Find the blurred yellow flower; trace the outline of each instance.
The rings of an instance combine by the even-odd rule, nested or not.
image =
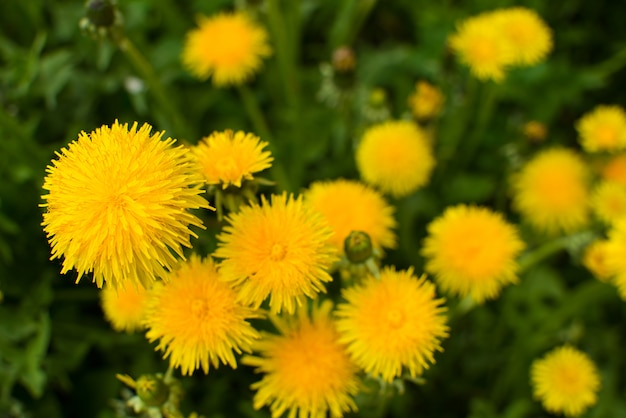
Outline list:
[[[621,154],[613,157],[602,166],[601,171],[601,175],[604,180],[611,181],[626,186],[626,154]]]
[[[602,181],[594,189],[591,196],[591,207],[599,219],[607,224],[611,224],[622,218],[626,218],[626,186],[612,182]]]
[[[142,287],[137,288],[130,286],[123,288],[116,289],[107,285],[101,290],[100,295],[101,304],[105,318],[111,325],[114,330],[121,331],[132,332],[144,328],[143,323],[146,306],[147,296],[148,291]]]
[[[270,317],[282,335],[263,333],[262,338],[254,346],[255,351],[259,352],[259,356],[244,356],[242,363],[256,367],[256,372],[265,374],[261,380],[253,384],[251,388],[257,391],[254,397],[255,410],[269,404],[272,417],[280,417],[289,410],[289,417],[309,417],[314,418],[341,417],[344,413],[357,410],[353,397],[359,392],[360,383],[357,377],[358,370],[348,357],[344,347],[338,340],[339,336],[330,317],[333,303],[326,301],[320,305],[314,304],[311,319],[307,313],[306,305],[301,306],[296,316],[279,317],[275,316]]]
[[[426,259],[425,270],[434,275],[437,282],[443,290],[462,297],[469,296],[477,303],[481,303],[488,299],[495,299],[503,286],[518,282],[517,273],[518,266],[516,259],[525,246],[514,226],[505,221],[502,215],[487,208],[473,206],[459,205],[447,208],[443,215],[431,222],[427,227],[428,234],[424,241],[422,254]]]
[[[357,181],[340,179],[332,181],[321,181],[313,183],[305,195],[305,200],[317,211],[323,215],[334,232],[329,241],[341,254],[344,250],[344,241],[352,231],[363,231],[369,235],[374,249],[394,248],[396,244],[396,237],[393,231],[397,224],[393,216],[394,208],[387,203],[381,194]]]
[[[192,150],[208,185],[220,185],[224,189],[230,186],[241,187],[243,181],[253,179],[253,174],[270,167],[273,160],[269,151],[262,150],[269,144],[252,134],[239,131],[226,130],[222,132],[215,132],[201,140]]]
[[[475,77],[481,80],[492,80],[500,83],[505,77],[506,67],[514,60],[514,51],[495,19],[495,14],[491,12],[481,14],[466,19],[457,26],[457,31],[449,37],[448,43],[452,50],[458,57],[461,62],[468,66]]]
[[[613,282],[617,287],[621,298],[626,300],[626,257],[624,256],[626,253],[626,218],[623,218],[615,223],[612,228],[608,230],[608,237],[605,249],[605,261],[610,275],[614,276]]]
[[[383,192],[388,193],[396,197],[402,197],[410,194],[427,183],[435,163],[430,144],[424,132],[414,123],[410,121],[389,121],[369,127],[363,135],[356,151],[356,160],[359,172],[364,181],[380,188]]]
[[[213,80],[213,84],[218,87],[241,84],[251,77],[262,66],[262,59],[268,57],[271,53],[271,49],[268,43],[268,35],[266,30],[245,13],[238,12],[234,13],[221,13],[211,17],[200,16],[198,23],[198,28],[192,30],[187,34],[182,55],[183,64],[193,75],[201,79],[207,79],[210,75]]]
[[[585,151],[590,152],[599,152],[603,151],[612,152],[618,151],[626,149],[626,113],[622,107],[618,106],[598,106],[590,112],[584,115],[576,124],[576,128],[579,134],[581,144]]]
[[[423,120],[432,119],[440,114],[444,103],[444,97],[440,89],[425,81],[420,81],[416,83],[414,92],[408,97],[408,104],[413,115],[418,119]]]
[[[242,207],[240,211],[226,218],[229,223],[217,237],[219,244],[214,256],[223,259],[219,269],[223,279],[235,286],[240,286],[240,300],[247,304],[253,304],[256,308],[269,296],[269,306],[272,312],[277,313],[284,309],[290,314],[305,301],[305,297],[314,298],[318,292],[325,292],[324,283],[333,280],[326,270],[337,260],[337,253],[328,243],[332,232],[322,215],[304,203],[301,196],[297,198],[285,193],[271,196],[271,204],[262,196],[262,204]]]
[[[561,148],[555,148],[542,151],[525,164],[521,171],[514,176],[512,182],[514,207],[536,228],[553,234],[559,231],[572,232],[585,226],[589,220],[589,170],[584,161],[572,150]]]
[[[347,302],[338,306],[337,315],[337,326],[341,336],[340,341],[348,345],[348,351],[354,362],[366,372],[387,382],[392,382],[394,378],[401,376],[405,367],[413,378],[421,374],[434,360],[434,351],[442,351],[440,341],[448,335],[447,319],[444,313],[446,308],[441,306],[444,301],[436,298],[435,286],[423,277],[418,279],[413,274],[412,269],[397,271],[390,266],[381,270],[380,279],[370,276],[359,285],[344,289],[343,296]]]
[[[47,202],[41,205],[46,208],[42,224],[52,247],[52,259],[64,256],[62,274],[74,268],[78,272],[77,283],[86,273],[93,273],[93,281],[101,288],[105,282],[113,288],[149,286],[157,277],[163,277],[177,261],[174,253],[183,258],[182,247],[190,247],[190,236],[197,236],[188,228],[192,226],[203,227],[201,220],[187,211],[191,209],[208,208],[207,202],[200,196],[202,179],[195,169],[187,149],[181,146],[173,148],[174,139],[161,140],[163,132],[150,135],[151,125],[145,124],[138,130],[135,122],[130,129],[127,124],[121,125],[116,121],[111,127],[103,126],[88,134],[81,132],[78,139],[62,150],[48,168],[43,188],[50,193],[41,197]]]
[[[523,125],[522,131],[525,137],[532,141],[538,142],[542,141],[546,138],[547,134],[547,130],[546,126],[542,123],[537,121],[530,121]]]
[[[243,351],[250,352],[252,342],[261,336],[246,320],[260,316],[255,310],[240,304],[237,300],[237,292],[221,279],[212,258],[201,259],[198,255],[192,255],[186,263],[182,263],[177,270],[171,273],[166,282],[157,282],[149,295],[145,324],[148,329],[146,336],[150,342],[160,340],[156,348],[164,352],[164,358],[170,357],[170,367],[180,368],[183,375],[190,375],[196,370],[201,368],[206,375],[209,371],[209,363],[216,369],[220,363],[228,364],[233,368],[237,367],[235,353],[239,354]]]
[[[543,60],[552,49],[552,37],[551,30],[535,11],[524,7],[510,7],[493,12],[493,17],[500,34],[506,41],[512,53],[512,65],[530,66],[534,65]]]
[[[607,240],[595,240],[586,247],[583,254],[582,261],[583,265],[599,280],[603,282],[609,282],[612,276],[611,271],[607,264]]]
[[[532,364],[531,371],[531,381],[535,398],[541,401],[544,408],[550,413],[561,414],[571,417],[579,416],[597,402],[597,393],[600,387],[600,379],[595,363],[584,353],[569,346],[563,346],[553,350]]]

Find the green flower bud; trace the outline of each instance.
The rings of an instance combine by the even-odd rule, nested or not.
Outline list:
[[[139,398],[148,406],[161,406],[167,401],[170,394],[170,387],[164,382],[162,377],[151,375],[143,375],[137,379],[135,383],[136,387],[136,392]]]
[[[116,18],[116,8],[113,0],[88,0],[86,6],[86,16],[90,23],[97,27],[110,27],[114,25]]]
[[[346,256],[351,263],[361,264],[367,261],[373,255],[373,249],[371,239],[369,235],[362,231],[352,231],[344,241],[344,248]]]

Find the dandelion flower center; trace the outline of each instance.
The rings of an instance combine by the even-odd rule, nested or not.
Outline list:
[[[287,250],[284,245],[279,244],[275,244],[271,247],[270,258],[271,260],[276,261],[280,261],[284,259],[287,253]]]

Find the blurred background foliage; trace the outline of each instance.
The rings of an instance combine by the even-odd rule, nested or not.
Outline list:
[[[49,248],[41,228],[41,188],[46,166],[57,150],[76,138],[81,129],[87,132],[112,121],[149,123],[170,136],[192,143],[218,129],[256,130],[236,89],[218,89],[194,79],[181,68],[180,55],[185,33],[195,25],[195,17],[242,5],[230,1],[118,0],[126,34],[149,61],[167,91],[167,99],[184,117],[184,122],[173,120],[124,54],[111,41],[86,36],[79,28],[85,4],[78,0],[0,1],[0,292],[0,417],[114,417],[111,400],[119,397],[124,385],[115,379],[115,373],[163,372],[166,366],[142,335],[116,334],[102,318],[96,287],[86,281],[74,286],[75,274],[59,275],[60,263],[49,261]],[[454,161],[441,160],[430,186],[395,203],[399,222],[400,248],[389,253],[384,263],[422,268],[418,254],[426,223],[450,204],[467,201],[490,205],[516,219],[509,211],[507,175],[519,163],[507,153],[513,147],[522,160],[541,146],[524,142],[520,127],[528,120],[539,120],[549,128],[549,143],[576,147],[575,120],[597,104],[625,104],[626,27],[623,23],[624,5],[619,2],[571,0],[565,2],[525,1],[522,5],[535,9],[553,29],[555,49],[547,61],[535,67],[510,73],[503,85],[478,86],[475,104],[460,100],[471,81],[466,68],[459,66],[444,45],[459,20],[482,11],[520,4],[504,0],[444,0],[437,2],[409,0],[272,0],[251,2],[274,39],[283,39],[284,63],[275,54],[249,86],[265,113],[271,133],[272,151],[284,165],[288,177],[277,187],[297,192],[316,179],[357,178],[352,145],[364,127],[364,116],[372,89],[383,88],[391,117],[399,118],[408,112],[406,101],[417,80],[426,78],[447,92],[446,112],[438,128],[443,137],[468,134],[480,122],[481,104],[492,87],[499,100],[481,142],[472,153]],[[528,372],[531,361],[565,340],[577,342],[599,365],[603,384],[597,404],[585,417],[626,417],[625,387],[626,308],[614,288],[594,280],[580,264],[580,255],[574,247],[525,272],[520,285],[507,288],[499,299],[465,313],[454,298],[449,298],[451,334],[435,364],[425,375],[425,384],[407,384],[402,395],[375,392],[362,400],[359,416],[509,418],[547,416],[531,397]],[[249,384],[258,379],[243,365],[236,372],[225,367],[182,380],[187,393],[183,410],[195,410],[207,417],[268,417],[268,411],[253,411]],[[350,45],[358,58],[354,75],[343,79],[333,105],[319,101],[324,79],[321,65],[330,61],[334,48]],[[199,252],[209,253],[213,245],[210,230],[203,236]],[[526,233],[531,247],[541,239]]]

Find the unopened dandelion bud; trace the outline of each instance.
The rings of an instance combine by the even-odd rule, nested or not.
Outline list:
[[[91,24],[97,27],[110,27],[115,24],[116,16],[116,7],[114,1],[110,0],[89,0],[86,4],[86,16]]]
[[[170,394],[170,387],[165,383],[161,377],[147,374],[149,375],[143,375],[137,379],[135,383],[136,387],[136,392],[139,398],[148,406],[161,406],[167,401]]]
[[[339,73],[344,73],[351,72],[355,69],[356,63],[356,57],[353,49],[347,46],[341,46],[333,51],[332,58],[332,65],[335,71]]]
[[[359,264],[367,261],[373,255],[373,248],[370,236],[366,233],[362,231],[352,231],[344,241],[344,248],[346,256],[350,262]]]

